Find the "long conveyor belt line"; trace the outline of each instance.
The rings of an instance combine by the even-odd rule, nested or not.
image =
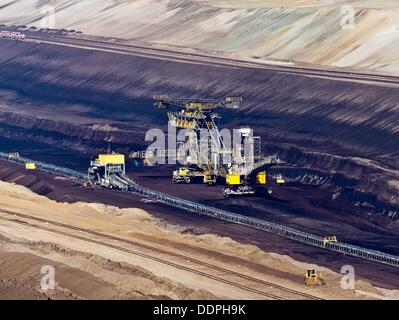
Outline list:
[[[124,190],[146,196],[171,206],[226,221],[251,227],[270,232],[310,245],[351,256],[358,257],[371,261],[396,267],[399,267],[399,257],[378,251],[365,248],[340,242],[336,243],[328,243],[324,244],[322,237],[271,222],[245,216],[231,212],[211,207],[165,194],[139,185],[126,177],[112,176],[112,184]],[[52,165],[20,157],[11,156],[8,154],[0,152],[0,158],[18,164],[35,163],[37,168],[46,172],[58,174],[79,180],[85,180],[88,176],[83,173],[66,168]]]
[[[374,250],[364,248],[340,242],[338,243],[328,243],[325,245],[322,237],[317,236],[288,227],[271,222],[249,217],[223,210],[211,207],[175,197],[140,186],[124,177],[114,177],[121,184],[125,183],[130,191],[150,197],[172,206],[202,214],[222,220],[244,225],[278,234],[288,238],[314,246],[322,248],[352,256],[363,258],[368,260],[393,266],[399,267],[399,257]]]
[[[14,163],[24,165],[27,163],[35,163],[37,168],[45,172],[58,174],[79,180],[84,180],[88,178],[88,174],[86,174],[70,169],[41,162],[21,157],[6,153],[0,152],[0,158]]]

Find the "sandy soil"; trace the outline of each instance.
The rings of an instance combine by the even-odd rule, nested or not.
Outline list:
[[[230,238],[239,243],[253,245],[264,251],[290,256],[295,260],[307,263],[309,262],[326,267],[339,273],[343,265],[352,265],[356,270],[357,278],[372,283],[376,286],[396,290],[399,286],[399,271],[395,268],[377,264],[312,247],[269,233],[251,228],[228,223],[190,213],[155,202],[149,201],[137,195],[127,193],[115,192],[100,188],[89,190],[82,189],[79,184],[67,179],[37,171],[33,172],[27,172],[19,166],[0,161],[0,180],[24,186],[37,193],[55,201],[73,203],[79,202],[92,203],[100,203],[121,208],[141,208],[160,220],[164,224],[179,225],[179,233],[202,235],[207,234],[216,234],[223,238]],[[165,192],[170,192],[170,172],[166,171],[162,173],[157,170],[150,170],[152,175],[140,182],[153,188],[163,187]],[[199,187],[187,190],[196,195],[194,201],[203,201],[203,197],[209,200],[211,189]],[[86,163],[87,159],[76,158],[68,154],[63,157],[70,160],[65,165]],[[378,246],[391,243],[385,238],[378,234],[371,239],[369,243],[378,243]],[[148,170],[143,171],[141,177],[135,174],[134,179],[141,179],[149,174]],[[164,183],[156,178],[156,174],[167,179]],[[302,275],[296,277],[297,283],[302,283]],[[44,149],[46,154],[51,151],[61,157],[56,151]],[[396,239],[389,248],[396,248]],[[279,275],[276,269],[272,271],[275,276]],[[248,262],[240,259],[240,263],[248,264]],[[269,207],[273,204],[268,199],[267,203]],[[43,161],[50,160],[44,156]],[[236,264],[235,260],[229,264]],[[81,167],[75,168],[82,171]],[[287,273],[282,276],[287,278]],[[247,200],[248,205],[252,202]],[[184,194],[177,195],[184,197]],[[285,219],[284,224],[289,220]]]
[[[350,4],[356,7],[365,8],[394,8],[399,7],[396,1],[390,0],[386,1],[366,0],[352,1],[354,0],[334,0],[330,1],[322,0],[248,0],[244,1],[238,0],[199,0],[197,1],[208,5],[226,8],[253,8],[276,7],[294,7],[298,8],[311,7],[326,7],[333,6],[346,5]]]
[[[122,254],[116,250],[74,239],[47,231],[38,231],[30,226],[4,220],[0,220],[0,232],[2,236],[0,244],[0,286],[6,290],[1,290],[0,298],[67,299],[81,298],[92,299],[137,299],[160,298],[183,299],[197,298],[202,299],[227,298],[240,299],[260,297],[240,290],[231,290],[228,285],[217,283],[212,280],[167,266],[150,260],[127,254]],[[323,287],[310,289],[304,286],[301,280],[303,272],[307,265],[297,262],[286,256],[264,252],[255,246],[241,244],[231,239],[210,234],[196,235],[192,233],[182,233],[182,228],[175,225],[167,224],[139,209],[123,209],[99,204],[79,203],[58,203],[36,194],[21,186],[0,182],[1,197],[0,208],[85,228],[142,242],[199,259],[243,273],[270,281],[324,298],[365,299],[399,298],[398,293],[391,290],[380,290],[363,281],[357,281],[356,290],[342,290],[339,285],[340,279],[339,275],[324,268],[317,267],[326,283]],[[39,287],[41,277],[40,267],[44,265],[53,265],[56,270],[56,290],[44,292]],[[0,217],[6,216],[0,212]]]
[[[153,102],[148,99],[155,93],[164,93],[183,97],[188,96],[215,97],[226,95],[244,96],[245,102],[240,110],[225,112],[220,123],[230,129],[250,125],[262,139],[264,153],[277,153],[282,160],[298,169],[291,171],[293,178],[303,181],[302,177],[319,185],[325,182],[333,188],[334,202],[341,202],[349,205],[344,212],[359,212],[364,219],[393,229],[398,228],[397,220],[399,209],[397,181],[399,175],[390,169],[399,167],[398,146],[399,121],[397,103],[399,90],[393,88],[345,83],[329,80],[286,75],[264,70],[253,70],[249,68],[223,68],[215,67],[129,56],[72,48],[60,48],[50,45],[2,41],[0,53],[1,66],[0,81],[3,85],[0,91],[0,134],[24,140],[29,139],[85,152],[102,149],[106,140],[112,139],[114,148],[121,152],[145,149],[144,133],[151,128],[165,128],[167,117],[164,111],[151,108]],[[356,162],[354,157],[372,160],[377,166],[371,166],[370,161]],[[107,126],[120,129],[110,131],[98,130]],[[60,161],[58,154],[55,163]]]
[[[399,7],[397,1],[357,1],[341,0],[333,1],[311,0],[271,0],[267,1],[255,0],[245,1],[227,0],[141,0],[116,2],[108,0],[96,1],[92,0],[80,1],[53,1],[55,27],[80,30],[87,34],[123,38],[129,40],[134,39],[154,43],[202,50],[247,58],[254,58],[266,61],[294,61],[298,63],[305,63],[397,73],[399,69],[397,52],[399,43],[397,19]],[[25,25],[43,27],[42,3],[38,1],[14,1],[10,3],[5,0],[0,2],[0,23]],[[344,19],[347,5],[353,6],[356,16],[354,29],[341,28],[341,20]]]

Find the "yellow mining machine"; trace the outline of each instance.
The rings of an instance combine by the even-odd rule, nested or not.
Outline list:
[[[160,109],[168,109],[167,113],[170,127],[180,130],[185,129],[187,139],[183,142],[177,142],[175,148],[163,150],[149,148],[145,151],[133,152],[128,156],[133,159],[143,159],[145,164],[154,164],[158,158],[166,157],[173,158],[180,164],[173,173],[172,182],[189,184],[196,183],[227,185],[223,193],[226,197],[231,196],[252,195],[259,191],[269,191],[266,186],[266,170],[272,166],[279,163],[279,158],[271,156],[260,159],[260,137],[254,137],[251,128],[242,128],[235,130],[233,135],[226,129],[219,131],[216,122],[222,116],[217,112],[222,109],[237,109],[242,101],[242,97],[229,97],[221,99],[197,99],[173,98],[164,95],[154,96],[154,105]]]
[[[336,236],[327,236],[325,237],[324,237],[323,241],[323,245],[325,246],[329,243],[336,243],[338,242]]]
[[[310,287],[320,286],[324,284],[324,282],[320,274],[320,273],[313,269],[307,269],[306,271],[305,269],[305,274],[304,281],[306,286],[312,286]]]
[[[30,162],[26,163],[25,162],[25,166],[26,170],[35,170],[36,168],[36,163]]]
[[[94,177],[94,182],[104,187],[113,188],[112,182],[110,178],[114,175],[125,176],[125,155],[121,154],[113,153],[108,153],[106,154],[99,154],[95,160],[92,160],[90,166],[88,170],[88,175]],[[93,182],[87,180],[83,185],[84,188],[90,188],[93,186]]]

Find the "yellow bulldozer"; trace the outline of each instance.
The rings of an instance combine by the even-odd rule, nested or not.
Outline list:
[[[304,281],[306,286],[308,286],[312,287],[324,285],[324,282],[322,278],[321,277],[320,273],[313,269],[307,269],[306,271],[305,269],[305,274]]]

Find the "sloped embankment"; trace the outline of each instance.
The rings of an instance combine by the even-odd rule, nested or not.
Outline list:
[[[395,1],[283,1],[276,0],[268,1],[168,0],[100,1],[64,1],[51,2],[54,7],[56,27],[80,30],[88,34],[139,40],[149,42],[197,49],[212,52],[220,52],[229,55],[261,59],[267,61],[286,61],[373,70],[395,73],[399,71],[399,36],[397,21],[399,6]],[[18,0],[1,7],[0,12],[0,23],[41,26],[43,1],[27,1]],[[356,27],[350,30],[341,28],[341,21],[348,11],[342,12],[342,7],[349,4],[354,6]]]
[[[395,229],[398,209],[398,173],[399,127],[398,106],[399,90],[395,88],[337,81],[276,73],[271,71],[231,67],[219,67],[120,55],[117,60],[113,54],[72,48],[57,47],[43,44],[1,42],[0,55],[0,79],[2,84],[0,114],[0,134],[31,139],[69,148],[95,151],[103,147],[105,138],[111,137],[115,148],[126,151],[143,147],[145,131],[152,128],[165,128],[166,116],[164,112],[151,107],[152,103],[148,98],[160,93],[176,96],[191,96],[214,97],[232,95],[244,95],[245,103],[240,110],[223,113],[223,123],[232,128],[250,125],[263,140],[264,147],[277,152],[289,165],[297,167],[291,178],[302,182],[315,169],[322,175],[332,177],[324,183],[340,186],[333,199],[342,199],[358,205],[366,218],[377,217],[374,221]]]

